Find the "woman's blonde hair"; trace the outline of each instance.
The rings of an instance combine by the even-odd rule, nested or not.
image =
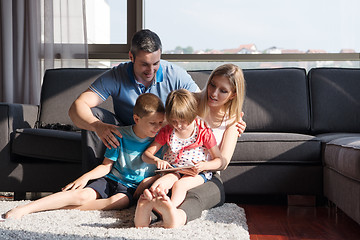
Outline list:
[[[209,109],[208,104],[208,87],[212,79],[216,76],[222,76],[226,77],[229,81],[232,87],[231,91],[237,95],[225,104],[225,110],[228,115],[230,119],[234,118],[236,122],[240,120],[243,104],[245,97],[245,81],[244,77],[243,72],[239,67],[233,64],[225,64],[216,68],[210,75],[207,83],[205,89],[202,90],[201,97],[199,103],[199,116],[204,117],[208,114]]]
[[[189,123],[193,122],[193,121],[197,116],[197,101],[193,94],[187,90],[185,89],[180,89],[170,92],[170,93],[167,98],[165,106],[166,118],[168,122],[169,122],[174,119],[178,119],[183,120]]]

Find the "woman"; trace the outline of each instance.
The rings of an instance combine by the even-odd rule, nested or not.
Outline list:
[[[246,124],[242,119],[242,108],[245,96],[245,82],[242,70],[234,64],[224,64],[215,69],[211,74],[204,90],[200,93],[195,93],[199,103],[199,116],[212,128],[223,158],[225,158],[227,164],[217,170],[225,170],[232,157],[236,144],[239,133],[242,133],[246,129]],[[172,228],[181,226],[194,219],[200,217],[202,210],[221,205],[224,203],[224,189],[218,174],[213,177],[214,181],[210,181],[194,189],[194,196],[192,196],[190,190],[187,197],[179,208],[173,205],[166,193],[166,189],[161,186],[152,191],[153,197],[152,199],[141,197],[138,202],[137,208],[142,211],[146,212],[155,209],[161,214],[164,228]],[[198,174],[196,168],[184,170],[180,173],[192,175]]]

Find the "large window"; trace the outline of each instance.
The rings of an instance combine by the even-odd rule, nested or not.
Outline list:
[[[218,53],[249,54],[272,53],[276,54],[293,53],[323,53],[360,52],[360,16],[359,12],[360,6],[360,0],[304,0],[299,2],[286,0],[228,0],[224,1],[212,0],[185,0],[179,1],[157,0],[144,0],[144,27],[151,29],[158,33],[163,41],[164,53]]]
[[[359,67],[360,49],[360,17],[358,10],[360,6],[360,1],[354,0],[304,0],[299,2],[286,0],[228,0],[224,1],[212,0],[184,0],[180,1],[168,0],[85,0],[89,2],[95,2],[107,5],[105,9],[97,6],[88,12],[88,19],[89,35],[91,27],[96,26],[101,29],[92,31],[93,36],[89,38],[89,56],[94,64],[99,61],[107,60],[110,67],[127,58],[130,38],[135,31],[144,28],[149,28],[159,34],[163,44],[163,59],[175,61],[187,69],[210,69],[224,62],[234,62],[245,68],[294,66],[308,68],[322,66]],[[108,39],[98,39],[107,36]]]

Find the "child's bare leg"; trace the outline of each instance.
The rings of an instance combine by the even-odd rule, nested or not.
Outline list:
[[[199,175],[193,176],[186,175],[174,183],[172,190],[171,200],[175,207],[178,207],[184,200],[186,196],[187,192],[187,191],[204,183],[204,179]]]
[[[43,211],[49,210],[60,209],[70,205],[81,205],[88,201],[95,200],[97,197],[97,192],[90,188],[85,188],[83,189],[73,190],[61,192],[56,193],[34,201],[22,206],[19,206],[9,211],[5,214],[5,218],[9,218],[18,219],[27,214]]]
[[[102,199],[98,199],[86,202],[85,204],[77,206],[70,207],[68,207],[72,209],[85,210],[114,210],[123,209],[129,206],[130,201],[126,194],[120,193],[118,193],[108,198]]]
[[[160,187],[163,189],[167,189],[167,190],[172,188],[173,184],[179,179],[179,174],[169,173],[162,176],[155,181],[152,185],[149,190],[154,194],[157,191],[154,191]]]
[[[148,189],[145,189],[143,194],[140,197],[138,201],[135,213],[134,221],[135,225],[135,227],[140,228],[147,227],[150,225],[151,219],[151,213],[154,207],[154,199],[152,195]]]

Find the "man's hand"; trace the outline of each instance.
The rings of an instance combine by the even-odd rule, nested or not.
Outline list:
[[[240,120],[241,121],[237,122],[236,126],[238,130],[238,137],[240,137],[243,132],[244,134],[244,132],[246,128],[246,122],[243,120],[244,112],[243,113],[242,111]]]
[[[115,125],[104,123],[99,120],[95,124],[94,122],[93,126],[95,129],[95,131],[101,140],[108,149],[111,149],[112,147],[117,148],[120,144],[116,137],[113,135],[115,134],[121,138],[123,137],[117,128],[117,126]]]

